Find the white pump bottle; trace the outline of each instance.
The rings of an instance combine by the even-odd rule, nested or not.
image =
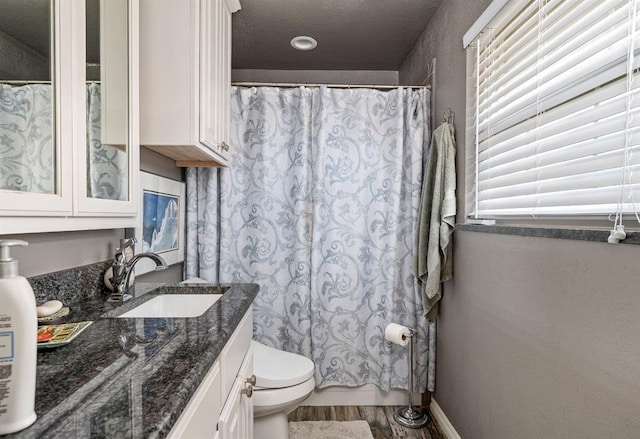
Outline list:
[[[37,315],[35,298],[32,289],[27,279],[18,275],[18,261],[11,259],[9,252],[10,246],[29,245],[24,240],[0,240],[0,435],[21,431],[36,421],[35,404],[36,365],[37,351]]]

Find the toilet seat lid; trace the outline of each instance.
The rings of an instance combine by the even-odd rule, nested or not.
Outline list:
[[[314,373],[314,363],[309,359],[303,356],[275,349],[252,340],[254,373],[256,377],[256,387],[260,388],[282,388],[297,385],[306,381],[312,377]]]

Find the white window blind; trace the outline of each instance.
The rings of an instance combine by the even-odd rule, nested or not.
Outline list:
[[[515,0],[506,3],[469,48],[470,94],[467,144],[467,211],[474,217],[602,215],[637,212],[640,207],[640,75],[640,27],[639,0]]]

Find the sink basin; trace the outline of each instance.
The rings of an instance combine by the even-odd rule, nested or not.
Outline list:
[[[198,317],[208,310],[214,303],[222,297],[222,294],[162,294],[151,299],[127,312],[116,317],[121,318],[185,318]]]

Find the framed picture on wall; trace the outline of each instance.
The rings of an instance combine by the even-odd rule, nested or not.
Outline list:
[[[184,258],[185,232],[184,228],[185,212],[185,183],[177,181],[145,172],[140,172],[140,179],[141,195],[137,226],[135,232],[137,240],[136,253],[151,252],[158,254],[170,265],[182,262]],[[135,271],[137,275],[155,270],[155,263],[147,259],[142,259],[136,264]]]

